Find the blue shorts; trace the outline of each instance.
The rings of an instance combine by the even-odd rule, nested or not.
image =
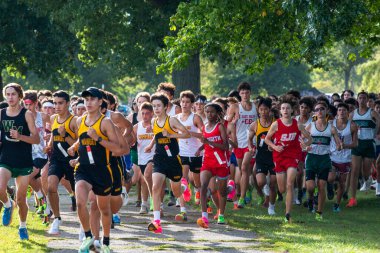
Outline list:
[[[235,165],[236,168],[238,165],[236,157],[234,153],[232,151],[230,158],[230,164],[233,165],[231,164]]]
[[[128,155],[124,155],[123,157],[125,164],[125,169],[128,171],[132,169],[133,164],[131,159],[131,155],[129,153]]]

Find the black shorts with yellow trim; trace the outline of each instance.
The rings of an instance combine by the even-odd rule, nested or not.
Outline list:
[[[159,155],[154,155],[153,160],[154,165],[153,169],[153,173],[160,173],[164,175],[172,181],[174,182],[178,182],[181,180],[182,176],[182,164],[179,155],[170,157],[166,157]]]
[[[77,182],[83,180],[90,184],[95,195],[104,196],[111,194],[113,183],[113,175],[111,167],[108,165],[101,166],[93,164],[80,164],[75,171],[75,181]]]
[[[180,156],[182,163],[182,165],[188,165],[190,169],[191,172],[198,174],[200,173],[200,168],[202,167],[202,163],[203,157],[201,156],[196,157],[192,157]]]
[[[113,182],[111,191],[111,195],[114,196],[118,196],[121,194],[122,190],[122,186],[123,170],[122,164],[120,164],[120,160],[118,158],[120,157],[111,157],[110,161],[110,165],[112,170],[113,178]]]
[[[71,187],[74,192],[75,190],[74,167],[73,169],[70,165],[68,161],[61,161],[57,160],[53,159],[55,160],[51,160],[49,165],[48,172],[48,176],[55,176],[58,178],[59,182],[63,177],[70,182]]]

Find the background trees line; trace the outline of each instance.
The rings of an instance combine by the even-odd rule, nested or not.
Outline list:
[[[154,91],[158,83],[165,80],[172,80],[180,90],[191,88],[195,93],[201,89],[207,95],[217,94],[224,95],[241,81],[246,80],[255,83],[255,94],[280,94],[290,88],[303,89],[313,85],[325,92],[342,90],[353,85],[353,89],[363,88],[378,92],[380,65],[377,48],[379,41],[380,1],[341,0],[337,1],[290,0],[286,1],[246,1],[208,0],[186,1],[172,0],[124,1],[112,0],[94,1],[90,0],[74,1],[5,0],[0,2],[0,69],[4,82],[16,80],[34,89],[48,88],[52,89],[63,88],[75,93],[90,85],[102,86],[113,91],[123,100],[141,90]]]

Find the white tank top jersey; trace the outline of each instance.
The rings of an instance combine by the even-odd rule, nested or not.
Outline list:
[[[239,118],[236,123],[236,133],[238,144],[238,148],[245,148],[249,145],[248,144],[247,138],[248,140],[249,127],[251,123],[257,120],[257,113],[256,108],[254,103],[252,101],[252,109],[249,111],[244,110],[244,109],[240,103],[239,106]]]
[[[332,161],[336,163],[347,163],[351,162],[351,149],[344,149],[339,151],[336,149],[338,148],[333,137],[331,140],[331,154],[330,156]],[[340,140],[345,144],[348,145],[352,143],[351,126],[351,120],[348,120],[346,127],[342,130],[337,129],[337,121],[335,118],[333,121],[333,125],[337,130],[338,135]]]
[[[176,115],[176,111],[175,113],[177,105],[173,104],[172,105],[172,106],[170,110],[167,114],[168,116],[172,116],[171,117]]]
[[[139,122],[137,126],[137,143],[138,163],[140,165],[145,165],[151,160],[153,160],[153,158],[155,151],[155,147],[153,147],[150,153],[148,153],[144,152],[145,147],[147,147],[151,142],[154,137],[154,133],[152,131],[148,133],[146,128],[143,127],[143,122]],[[151,126],[152,130],[153,126]]]
[[[315,122],[312,122],[311,125],[310,133],[313,139],[313,141],[311,145],[311,149],[308,153],[320,155],[325,155],[330,153],[330,145],[332,137],[331,128],[331,123],[329,122],[326,127],[323,131],[319,131],[316,127],[316,126]]]
[[[42,116],[40,112],[37,112],[37,114],[35,120],[35,125],[40,139],[40,143],[38,144],[33,144],[32,147],[32,156],[33,160],[37,158],[47,159],[47,154],[45,154],[43,150],[45,146],[45,142],[44,137],[45,129],[43,125],[43,121]]]
[[[361,140],[372,140],[375,138],[376,134],[376,124],[371,115],[372,109],[369,108],[365,114],[361,115],[360,115],[358,111],[360,109],[356,109],[354,112],[353,119],[352,119],[358,126],[358,139]]]
[[[195,154],[198,149],[202,144],[199,139],[195,137],[190,137],[192,138],[182,139],[178,139],[179,147],[179,154],[180,156],[189,157],[195,157]],[[181,113],[177,115],[176,116],[181,124],[185,126],[188,131],[200,133],[199,129],[194,125],[194,118],[195,114],[191,113],[185,121],[182,121],[181,118],[182,113]]]
[[[306,121],[308,122],[303,123],[304,128],[305,127],[309,125],[312,121],[312,117],[308,117],[310,118]],[[295,118],[297,121],[298,123],[299,121],[300,115],[297,115]]]

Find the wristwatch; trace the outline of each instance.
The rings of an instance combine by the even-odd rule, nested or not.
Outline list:
[[[98,137],[97,142],[100,143],[103,139],[100,137]]]

